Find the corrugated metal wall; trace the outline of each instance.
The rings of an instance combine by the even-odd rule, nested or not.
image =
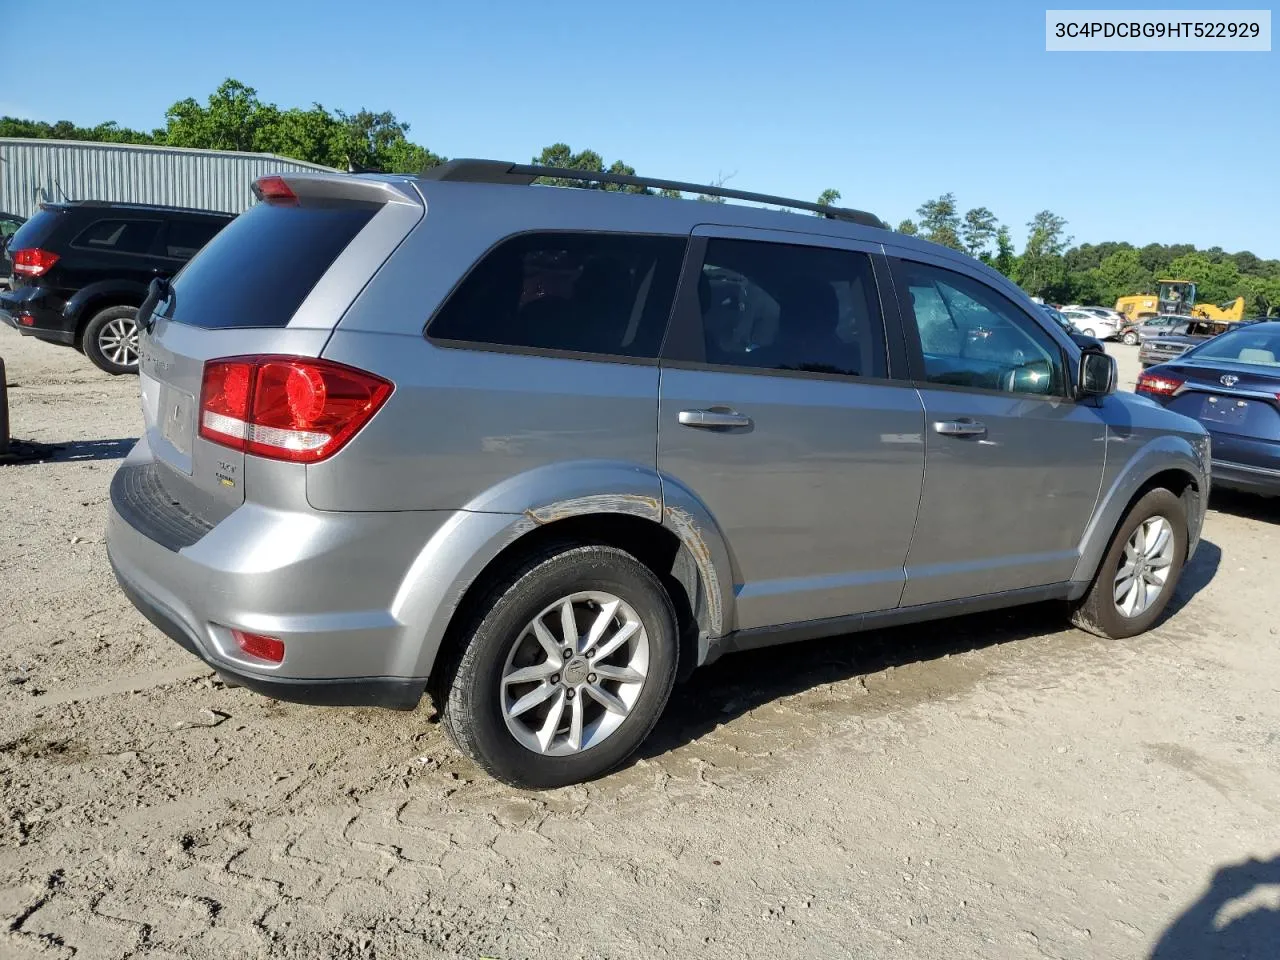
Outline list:
[[[278,171],[326,170],[330,168],[267,155],[54,140],[0,138],[0,210],[30,218],[42,202],[73,200],[97,200],[175,205],[238,213],[254,203],[249,184],[258,177]]]

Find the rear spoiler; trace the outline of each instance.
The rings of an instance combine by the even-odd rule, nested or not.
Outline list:
[[[286,172],[262,177],[254,181],[251,188],[256,198],[265,202],[288,203],[307,198],[390,204],[399,204],[423,207],[423,201],[408,177],[354,175],[305,172]]]

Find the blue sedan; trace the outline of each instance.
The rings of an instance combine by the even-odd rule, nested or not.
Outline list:
[[[1164,406],[1200,421],[1212,436],[1212,481],[1214,485],[1268,494],[1280,494],[1280,322],[1266,321],[1237,327],[1199,345],[1174,360],[1146,369],[1139,379],[1135,390]]]

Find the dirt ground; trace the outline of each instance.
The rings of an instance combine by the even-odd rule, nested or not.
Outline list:
[[[1034,608],[729,657],[682,686],[640,759],[597,784],[542,793],[520,793],[492,782],[450,750],[425,703],[415,714],[297,707],[227,687],[137,615],[115,586],[102,545],[109,476],[140,431],[136,380],[100,375],[82,356],[1,330],[15,437],[61,445],[53,461],[0,468],[0,957],[467,957],[778,957],[973,958],[1276,957],[1280,952],[1280,502],[1215,494],[1202,545],[1164,625],[1133,642],[1107,643],[1066,627],[1057,608]],[[1115,346],[1132,383],[1135,350]]]

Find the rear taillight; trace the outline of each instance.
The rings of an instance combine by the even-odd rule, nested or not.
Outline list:
[[[59,255],[42,249],[35,248],[12,251],[13,274],[29,277],[40,277],[53,267],[59,259]]]
[[[1184,381],[1166,376],[1145,373],[1140,375],[1136,384],[1136,392],[1168,397],[1176,393],[1183,385]]]
[[[212,442],[266,458],[311,464],[333,455],[368,422],[393,391],[393,385],[380,377],[326,360],[273,356],[223,358],[205,363],[200,400],[200,436]]]
[[[262,177],[256,181],[254,187],[259,198],[266,202],[273,203],[294,203],[299,199],[283,177],[277,175]]]
[[[249,633],[233,629],[231,633],[237,645],[243,653],[256,659],[274,663],[283,663],[285,649],[284,641],[268,636]]]

